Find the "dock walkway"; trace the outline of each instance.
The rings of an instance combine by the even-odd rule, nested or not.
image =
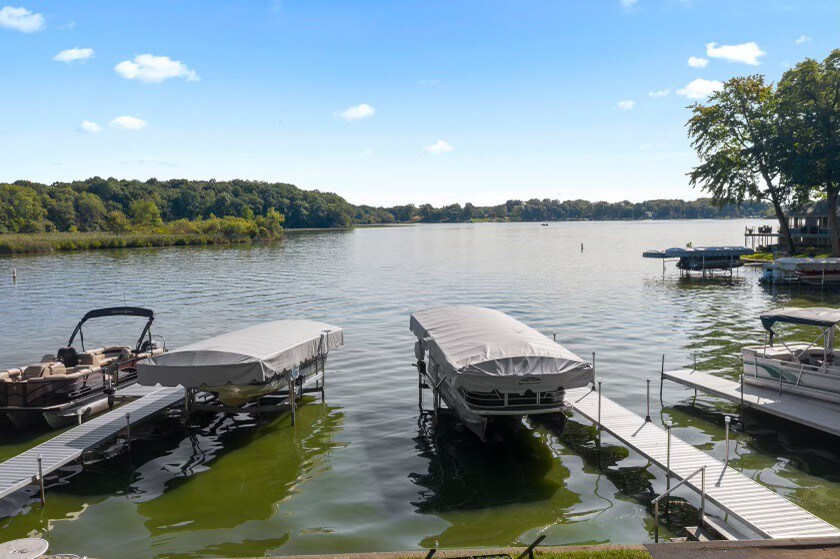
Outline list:
[[[128,422],[132,424],[143,420],[184,398],[184,388],[143,387],[136,385],[117,392],[117,397],[138,397],[137,399],[75,427],[0,464],[0,499],[32,483],[37,483],[39,474],[38,457],[42,456],[42,472],[43,476],[81,457],[85,451],[113,437],[126,428]]]
[[[723,398],[750,408],[755,409],[840,437],[840,406],[826,401],[822,401],[790,393],[781,393],[776,389],[745,384],[742,396],[741,384],[715,375],[687,369],[662,372],[663,378],[706,393]]]
[[[785,499],[771,490],[671,434],[671,476],[681,480],[702,466],[706,466],[706,499],[763,538],[840,537],[840,530]],[[600,424],[602,429],[665,470],[667,462],[668,434],[666,430],[626,409],[603,395],[600,399]],[[576,411],[598,425],[599,393],[586,388],[566,391],[567,403]],[[700,493],[701,479],[699,474],[685,483]]]

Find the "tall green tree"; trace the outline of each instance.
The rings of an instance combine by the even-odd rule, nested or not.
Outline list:
[[[828,223],[832,252],[836,256],[840,256],[840,233],[837,216],[837,204],[840,193],[840,49],[836,49],[821,62],[811,59],[807,59],[786,72],[778,84],[779,109],[782,125],[783,155],[781,159],[782,169],[794,186],[794,190],[800,199],[807,200],[815,195],[826,200],[828,209]]]
[[[781,240],[789,253],[793,253],[794,245],[783,208],[791,199],[791,190],[780,169],[780,126],[777,108],[778,100],[772,84],[765,84],[763,75],[731,78],[721,90],[712,94],[705,104],[696,103],[691,107],[692,115],[687,124],[688,134],[701,162],[689,173],[690,183],[710,193],[717,205],[740,204],[749,199],[767,200],[772,204],[779,226]]]

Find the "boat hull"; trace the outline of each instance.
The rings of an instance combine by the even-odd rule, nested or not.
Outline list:
[[[791,393],[831,402],[840,403],[840,369],[833,367],[816,367],[793,362],[767,358],[749,351],[744,350],[744,372],[743,379],[746,384],[776,389],[783,393]]]

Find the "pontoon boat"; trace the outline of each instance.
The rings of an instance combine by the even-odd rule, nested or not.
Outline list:
[[[464,424],[483,439],[486,432],[488,419],[560,412],[564,407],[564,394],[566,389],[582,387],[593,381],[593,366],[534,329],[499,311],[472,306],[456,306],[427,309],[411,315],[410,328],[418,339],[415,345],[418,366],[435,392],[459,417]]]
[[[138,377],[141,385],[180,386],[216,395],[221,403],[227,406],[239,406],[288,387],[291,382],[301,387],[308,376],[323,370],[328,352],[343,345],[343,329],[326,323],[306,320],[282,320],[257,325],[204,340],[152,358],[138,364]]]
[[[80,411],[86,416],[108,409],[108,399],[103,390],[110,390],[136,382],[136,360],[162,354],[166,343],[152,338],[151,327],[155,317],[152,310],[135,307],[114,307],[93,310],[84,315],[73,331],[66,347],[59,349],[56,355],[45,355],[39,363],[22,368],[15,368],[0,372],[0,413],[5,413],[14,425],[21,428],[37,424],[44,420],[54,428],[75,421],[75,412]],[[89,350],[85,348],[83,326],[90,319],[114,316],[129,316],[146,318],[145,325],[134,347],[124,346],[110,346]],[[81,352],[73,346],[78,335]]]
[[[835,329],[840,323],[840,309],[817,308],[782,308],[762,314],[760,318],[763,326],[767,332],[764,345],[743,347],[742,352],[744,364],[744,383],[776,388],[783,392],[789,392],[840,403],[840,363],[835,359],[834,348]],[[796,342],[777,344],[777,327],[781,324],[806,326],[818,329],[818,335],[811,343]]]

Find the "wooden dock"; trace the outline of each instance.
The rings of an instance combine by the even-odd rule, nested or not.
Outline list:
[[[42,457],[40,475],[45,476],[49,473],[81,457],[84,452],[119,434],[130,424],[137,423],[183,399],[184,388],[147,387],[135,385],[118,392],[117,397],[136,397],[137,399],[104,414],[100,415],[0,464],[0,499],[32,483],[39,483],[39,470],[38,457]]]
[[[840,530],[702,451],[671,434],[670,467],[672,477],[681,480],[705,465],[705,496],[707,500],[762,538],[803,538],[840,536]],[[664,469],[668,461],[668,431],[626,409],[608,398],[588,388],[568,390],[565,397],[572,408],[626,445]],[[701,476],[695,476],[685,483],[700,494],[701,490]]]
[[[683,385],[748,407],[840,437],[840,405],[790,393],[778,394],[780,390],[745,384],[742,395],[740,383],[706,373],[686,369],[662,372],[663,378]]]

